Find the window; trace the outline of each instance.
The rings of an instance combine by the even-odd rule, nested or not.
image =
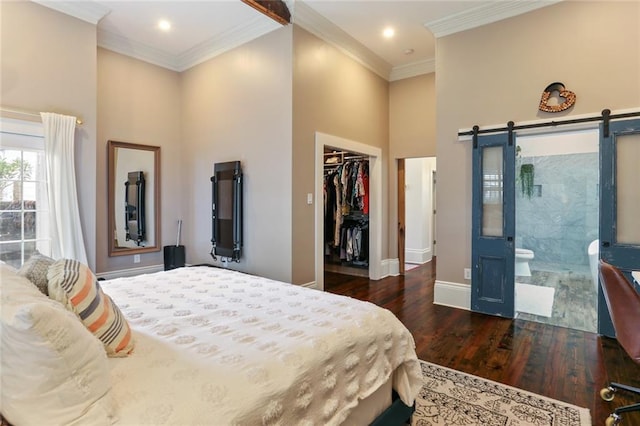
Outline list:
[[[46,255],[51,255],[51,241],[49,229],[47,187],[45,167],[44,141],[42,133],[42,124],[8,119],[2,119],[0,131],[0,260],[14,267],[18,268],[36,251]]]

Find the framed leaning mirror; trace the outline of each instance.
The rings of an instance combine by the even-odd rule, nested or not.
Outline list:
[[[160,190],[159,186],[160,178],[160,147],[109,140],[108,145],[108,186],[109,256],[118,256],[160,251]]]

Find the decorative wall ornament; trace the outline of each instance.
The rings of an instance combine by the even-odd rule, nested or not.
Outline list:
[[[573,92],[566,89],[563,83],[559,82],[555,82],[550,84],[544,89],[539,106],[539,111],[554,113],[563,111],[573,106],[576,101],[576,94]],[[554,92],[557,92],[559,97],[564,100],[562,103],[555,105],[550,105],[547,103]]]

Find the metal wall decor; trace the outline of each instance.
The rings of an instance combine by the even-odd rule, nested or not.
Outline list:
[[[242,183],[242,169],[240,161],[227,162],[214,164],[214,175],[210,178],[212,185],[212,246],[210,254],[214,261],[218,260],[216,256],[221,256],[223,262],[229,261],[240,262],[243,241],[242,236],[243,232]]]
[[[555,82],[548,85],[543,91],[539,106],[539,111],[554,113],[563,111],[574,105],[576,101],[576,94],[573,92],[566,89],[563,83],[559,82]],[[549,105],[548,102],[554,92],[557,92],[559,97],[564,101],[562,103],[555,105]]]

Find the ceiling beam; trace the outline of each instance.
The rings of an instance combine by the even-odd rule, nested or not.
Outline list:
[[[291,16],[288,8],[286,4],[283,0],[241,0],[241,1],[283,25],[288,25],[291,21]]]

